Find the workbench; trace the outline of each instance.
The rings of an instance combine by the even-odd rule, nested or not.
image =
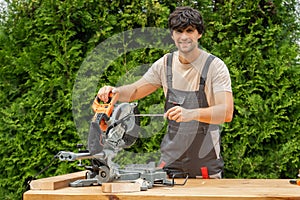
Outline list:
[[[68,187],[69,182],[84,177],[84,172],[80,172],[71,174],[35,180],[31,184],[31,189],[27,191],[23,194],[23,200],[84,200],[121,199],[130,200],[141,199],[145,200],[156,199],[162,200],[169,199],[175,200],[202,199],[207,199],[211,200],[218,199],[270,199],[300,199],[300,186],[290,184],[288,179],[188,179],[187,183],[183,186],[176,185],[172,187],[168,186],[157,186],[146,191],[122,193],[103,193],[101,187],[101,186],[77,187]],[[176,183],[182,183],[184,179],[176,179]]]

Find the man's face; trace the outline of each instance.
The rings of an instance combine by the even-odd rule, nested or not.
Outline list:
[[[172,39],[174,40],[175,44],[180,52],[184,53],[188,53],[192,51],[196,48],[198,47],[198,39],[200,39],[202,35],[197,30],[197,29],[191,26],[186,27],[188,28],[182,29],[173,30],[172,35]]]

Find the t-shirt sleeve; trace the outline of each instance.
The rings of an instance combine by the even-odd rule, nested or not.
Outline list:
[[[213,71],[213,89],[214,93],[219,92],[224,92],[224,91],[228,92],[232,92],[230,75],[229,71],[225,63],[221,60],[217,58],[212,62],[215,62],[215,68]]]
[[[154,63],[152,65],[148,70],[143,76],[143,77],[146,81],[159,87],[162,86],[163,75],[164,65],[164,57],[162,57]]]

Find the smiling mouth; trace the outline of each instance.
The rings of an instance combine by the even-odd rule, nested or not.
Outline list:
[[[192,42],[179,42],[180,45],[187,46],[192,44]]]

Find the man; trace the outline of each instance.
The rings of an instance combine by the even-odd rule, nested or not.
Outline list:
[[[231,121],[233,113],[233,99],[229,72],[223,61],[198,47],[198,41],[202,36],[204,29],[202,17],[198,11],[190,7],[178,7],[169,17],[168,23],[172,38],[178,50],[172,53],[165,55],[154,63],[144,75],[141,79],[132,84],[119,87],[105,86],[99,89],[98,96],[102,101],[107,102],[109,93],[112,92],[118,94],[119,101],[129,102],[135,100],[140,99],[152,93],[160,87],[162,87],[166,97],[165,112],[164,116],[168,119],[168,130],[161,144],[161,155],[160,166],[166,170],[169,174],[181,172],[188,173],[190,177],[203,176],[207,174],[213,178],[221,178],[224,163],[220,153],[220,133],[218,124]]]

